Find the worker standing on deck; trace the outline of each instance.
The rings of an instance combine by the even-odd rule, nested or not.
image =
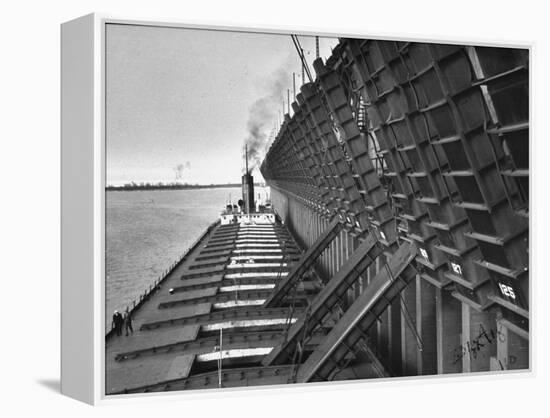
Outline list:
[[[121,336],[122,334],[122,328],[124,320],[122,314],[117,311],[119,310],[115,310],[113,316],[112,325],[112,329],[113,327],[115,331],[117,336]]]
[[[129,335],[128,331],[133,334],[133,331],[131,314],[129,311],[128,307],[127,306],[124,316],[124,323],[126,334],[127,337]]]

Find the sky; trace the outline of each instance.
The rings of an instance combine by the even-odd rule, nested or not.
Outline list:
[[[238,183],[244,167],[242,151],[245,140],[251,139],[251,130],[260,142],[269,138],[277,124],[277,119],[285,101],[285,113],[288,88],[292,99],[292,72],[296,73],[296,89],[301,85],[301,69],[299,57],[289,35],[282,35],[113,24],[107,24],[106,41],[106,141],[107,185],[118,185],[131,182],[185,182],[193,184]],[[300,40],[312,72],[312,63],[315,58],[315,38],[301,36]],[[327,58],[337,41],[333,38],[320,38],[320,57]],[[263,179],[256,168],[252,173],[258,181]],[[258,160],[262,159],[266,146],[262,146]]]

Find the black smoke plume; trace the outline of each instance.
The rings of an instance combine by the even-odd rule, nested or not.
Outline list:
[[[249,172],[260,165],[265,155],[267,143],[274,123],[277,119],[278,114],[287,98],[287,90],[292,84],[292,73],[286,68],[281,67],[272,74],[267,89],[267,94],[253,103],[249,110],[249,118],[247,123],[248,135],[244,142],[248,147],[248,158]]]

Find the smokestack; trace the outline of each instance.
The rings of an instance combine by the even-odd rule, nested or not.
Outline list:
[[[243,211],[248,214],[251,212],[254,212],[254,187],[253,176],[246,172],[242,177],[242,188],[243,200],[244,204]]]
[[[244,204],[243,211],[248,214],[254,211],[254,189],[253,176],[249,173],[248,168],[248,149],[246,144],[245,147],[245,173],[242,177],[242,190],[243,200]]]

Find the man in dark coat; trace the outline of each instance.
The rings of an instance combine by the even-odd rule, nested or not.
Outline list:
[[[127,337],[129,335],[128,331],[129,331],[133,334],[132,320],[131,315],[128,308],[127,307],[124,316],[124,323],[126,334]]]
[[[114,328],[117,336],[123,335],[122,334],[122,328],[124,320],[122,314],[115,310],[113,316],[112,324],[112,328]]]

